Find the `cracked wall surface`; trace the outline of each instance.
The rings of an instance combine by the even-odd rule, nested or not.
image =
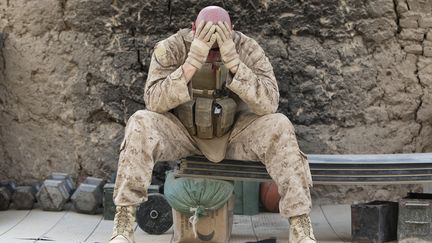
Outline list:
[[[107,177],[116,168],[119,144],[122,138],[126,121],[136,110],[145,108],[143,91],[152,49],[156,42],[189,25],[200,9],[210,4],[222,5],[230,12],[236,29],[256,39],[267,53],[273,65],[279,84],[281,96],[279,111],[287,115],[295,125],[301,148],[308,153],[395,153],[432,152],[432,14],[432,1],[414,0],[307,0],[193,1],[165,0],[161,1],[101,0],[0,0],[0,179],[13,178],[18,180],[41,179],[53,171],[69,172],[79,180],[88,175]],[[314,198],[322,202],[339,201],[359,201],[367,199],[394,199],[408,190],[421,190],[417,185],[404,186],[355,187],[316,186],[313,191]]]

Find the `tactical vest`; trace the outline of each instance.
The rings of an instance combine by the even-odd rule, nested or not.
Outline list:
[[[233,125],[237,106],[236,102],[228,96],[229,92],[225,86],[226,81],[231,78],[229,71],[221,62],[204,63],[201,69],[196,72],[191,80],[193,100],[185,103],[174,109],[174,113],[183,124],[191,135],[204,139],[210,139],[216,137],[220,137],[227,133]]]

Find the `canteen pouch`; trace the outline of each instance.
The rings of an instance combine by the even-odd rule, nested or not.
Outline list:
[[[195,103],[195,121],[197,132],[196,131],[197,137],[204,139],[209,139],[213,138],[213,123],[212,119],[213,103],[213,99],[197,97]]]
[[[195,100],[193,100],[182,104],[178,106],[174,109],[174,113],[177,117],[182,123],[191,135],[196,135],[196,129],[194,121],[194,118]]]
[[[227,133],[231,128],[234,122],[235,115],[237,107],[237,105],[235,101],[231,98],[222,98],[224,99],[216,100],[215,103],[214,111],[215,131],[215,136],[220,137]]]

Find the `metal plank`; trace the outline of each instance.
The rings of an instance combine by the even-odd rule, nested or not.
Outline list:
[[[351,205],[319,205],[326,220],[334,231],[338,238],[346,242],[351,242]]]
[[[201,169],[211,169],[230,170],[234,170],[248,172],[248,171],[255,172],[262,172],[267,173],[267,171],[265,167],[264,166],[258,167],[250,167],[246,166],[240,167],[241,166],[223,165],[217,165],[209,163],[205,164],[189,164],[189,163],[183,166],[186,168]]]
[[[432,161],[431,164],[407,163],[403,164],[404,163],[397,163],[393,164],[389,163],[385,164],[379,164],[378,162],[374,164],[334,164],[336,163],[330,164],[314,164],[313,162],[309,162],[311,169],[336,169],[340,170],[344,169],[355,170],[361,170],[365,169],[374,170],[380,169],[384,170],[393,169],[401,169],[422,168],[428,169],[432,168]]]
[[[344,159],[338,159],[343,155],[331,155],[331,158],[327,158],[326,160],[316,159],[309,159],[309,164],[312,169],[316,168],[323,169],[356,169],[360,168],[369,169],[391,169],[398,168],[402,169],[407,168],[417,168],[432,169],[432,159],[428,162],[425,160],[404,160],[404,161],[395,159],[392,161],[388,160],[358,160],[354,160],[355,162]],[[181,164],[186,164],[190,167],[192,166],[201,167],[206,165],[211,166],[229,166],[243,168],[245,167],[250,168],[265,168],[265,165],[260,162],[256,161],[246,161],[224,160],[220,162],[216,163],[209,161],[204,158],[200,158],[200,160],[183,160]],[[412,154],[413,157],[418,154]],[[325,155],[319,155],[321,157]]]
[[[4,211],[0,211],[0,237],[5,234],[9,231],[11,230],[20,223],[29,215],[31,211],[29,210],[8,210]]]
[[[326,177],[330,177],[339,178],[339,177],[344,178],[355,178],[359,177],[366,178],[379,178],[398,177],[416,177],[414,176],[423,177],[432,176],[432,174],[428,173],[425,174],[421,173],[416,173],[408,174],[410,173],[402,174],[372,174],[362,173],[346,175],[340,173],[338,174],[320,174],[312,173],[312,176]]]
[[[113,228],[113,221],[109,220],[104,220],[102,219],[95,229],[87,238],[85,242],[108,242],[111,236]]]
[[[134,234],[136,243],[137,242],[147,243],[162,242],[171,242],[173,235],[174,232],[172,227],[166,232],[160,235],[152,235],[148,234],[142,230],[138,227],[137,227]]]
[[[89,237],[98,225],[102,219],[103,215],[94,215],[80,214],[73,211],[69,211],[69,213],[64,217],[52,228],[44,234],[44,238],[51,239],[57,241],[71,241],[82,242]]]
[[[432,181],[432,153],[423,153],[421,154],[388,154],[366,155],[310,155],[309,160],[314,184],[408,184]],[[176,171],[177,176],[202,177],[229,180],[248,180],[267,181],[271,179],[266,170],[265,165],[260,162],[254,161],[246,161],[224,160],[219,163],[215,163],[208,161],[204,156],[194,156],[184,160],[180,165],[180,169]]]
[[[252,216],[252,225],[257,236],[258,240],[262,240],[272,238],[276,238],[278,242],[284,242],[288,243],[289,235],[288,219],[282,217],[278,214],[272,213],[260,213],[260,214]]]
[[[359,170],[355,171],[347,170],[342,171],[338,170],[317,170],[311,169],[312,175],[333,176],[346,176],[351,177],[374,176],[402,176],[421,175],[425,176],[432,175],[432,170],[369,170]],[[212,174],[233,173],[237,173],[241,176],[258,175],[267,175],[269,172],[260,170],[253,169],[245,170],[241,170],[237,168],[231,169],[224,167],[204,167],[196,168],[183,166],[180,170],[184,173],[201,173],[205,174],[208,172]]]
[[[67,212],[66,211],[58,212],[53,212],[43,211],[39,209],[33,209],[26,218],[12,229],[0,237],[0,242],[12,242],[17,240],[36,239],[40,238],[43,234],[56,225],[58,221],[62,219]]]
[[[312,176],[313,181],[324,181],[347,182],[351,181],[356,182],[376,182],[385,181],[390,182],[399,181],[401,182],[406,181],[419,183],[419,181],[432,181],[432,176],[428,175],[430,176],[412,176],[402,177],[398,176],[394,177],[334,177],[336,176],[330,177],[316,176]]]
[[[258,239],[255,234],[252,224],[251,216],[245,215],[234,215],[233,222],[233,227],[229,243],[243,243],[249,241],[254,241],[258,240]]]
[[[326,171],[324,170],[335,171],[378,171],[409,170],[428,170],[432,169],[432,163],[430,167],[425,167],[428,165],[424,164],[420,165],[416,166],[417,165],[401,166],[400,164],[396,165],[390,165],[392,166],[387,165],[383,166],[370,165],[369,167],[363,166],[352,167],[346,166],[341,166],[337,167],[332,165],[327,166],[323,165],[319,166],[311,165],[310,163],[310,170],[313,171],[319,170]]]
[[[206,175],[207,176],[215,175],[226,176],[234,178],[238,177],[239,178],[245,178],[264,179],[270,179],[270,176],[267,174],[258,174],[253,173],[241,174],[236,172],[224,171],[219,172],[217,171],[200,171],[184,169],[183,172],[185,174]]]
[[[234,181],[238,180],[243,181],[259,181],[263,182],[267,181],[271,181],[271,179],[269,177],[268,179],[262,178],[263,179],[257,178],[239,177],[228,176],[214,175],[210,175],[194,174],[182,173],[178,172],[174,172],[174,174],[176,177],[180,177],[199,178],[203,178],[204,175],[206,177],[204,178],[214,179],[225,180]]]
[[[344,155],[339,154],[335,155],[331,154],[309,154],[308,159],[310,163],[321,164],[321,163],[326,164],[338,163],[349,164],[374,164],[378,163],[381,164],[388,164],[411,163],[417,163],[421,164],[424,163],[428,164],[432,163],[432,153],[411,153],[409,154],[342,154]]]
[[[257,171],[253,170],[249,171],[243,170],[232,170],[220,167],[216,168],[192,168],[188,167],[183,169],[184,172],[190,171],[191,172],[204,173],[208,172],[215,173],[237,173],[243,175],[249,176],[250,175],[268,175],[268,172],[266,171]]]

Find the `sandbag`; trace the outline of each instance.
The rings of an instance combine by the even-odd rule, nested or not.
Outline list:
[[[205,216],[211,211],[221,208],[229,199],[233,192],[234,186],[232,182],[211,179],[197,178],[175,178],[173,173],[169,172],[164,186],[164,194],[171,207],[184,214],[189,215],[194,215],[198,217]]]

